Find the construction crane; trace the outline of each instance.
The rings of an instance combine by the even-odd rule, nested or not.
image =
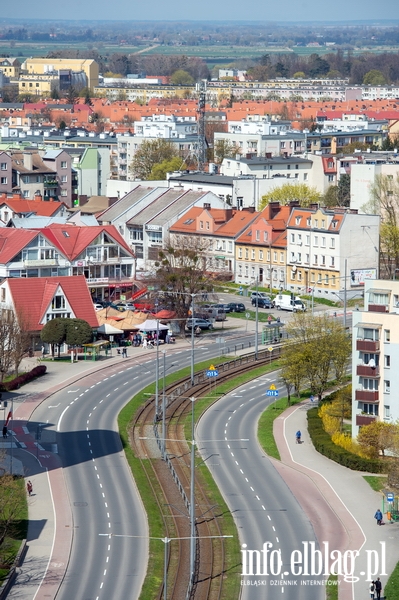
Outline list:
[[[198,146],[197,150],[198,162],[198,171],[204,171],[206,160],[206,149],[205,126],[205,113],[206,97],[207,81],[203,80],[196,84],[196,91],[198,95],[197,111],[198,139]]]

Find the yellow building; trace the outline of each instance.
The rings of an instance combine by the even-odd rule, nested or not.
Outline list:
[[[5,58],[0,57],[0,69],[6,77],[13,78],[18,78],[20,74],[21,68],[21,64],[17,58],[9,58],[5,57]]]
[[[58,88],[59,86],[59,78],[58,74],[53,73],[44,75],[32,74],[21,74],[18,83],[18,88],[19,94],[29,93],[33,95],[44,96],[50,96],[53,87]]]
[[[74,72],[84,72],[87,78],[87,86],[91,89],[98,85],[99,81],[99,67],[97,62],[92,59],[70,59],[48,58],[35,58],[26,59],[21,68],[28,74],[33,74],[42,75],[61,70],[70,70]]]

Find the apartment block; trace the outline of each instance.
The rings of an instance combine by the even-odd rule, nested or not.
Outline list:
[[[365,281],[365,294],[364,311],[353,311],[352,364],[352,433],[353,437],[357,436],[360,427],[367,425],[376,420],[392,423],[398,422],[399,416],[399,400],[395,391],[399,388],[399,281],[385,280]]]

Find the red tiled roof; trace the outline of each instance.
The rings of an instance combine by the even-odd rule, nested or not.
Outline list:
[[[8,279],[8,283],[16,311],[19,314],[28,321],[27,325],[30,331],[40,331],[44,325],[39,322],[42,320],[59,286],[60,286],[71,308],[74,318],[84,319],[92,327],[98,327],[98,322],[89,290],[84,275],[69,277],[33,278],[12,278]]]
[[[23,200],[7,199],[2,202],[0,197],[0,207],[7,205],[15,214],[29,213],[33,213],[39,216],[53,216],[62,206],[66,207],[65,203],[51,201],[35,200]]]
[[[1,264],[7,264],[31,241],[38,236],[38,231],[22,229],[4,228],[0,228],[0,260]]]

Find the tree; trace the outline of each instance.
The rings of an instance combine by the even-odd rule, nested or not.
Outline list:
[[[380,240],[380,259],[382,262],[386,273],[389,278],[393,278],[397,269],[399,269],[399,174],[392,176],[379,174],[375,178],[374,183],[370,189],[370,200],[362,207],[362,211],[381,215]]]
[[[174,85],[191,85],[195,82],[194,81],[193,77],[186,71],[182,69],[179,69],[174,72],[170,78],[170,83]]]
[[[28,318],[24,318],[22,314],[17,314],[11,308],[2,310],[2,318],[0,322],[0,381],[2,381],[5,375],[13,371],[17,374],[22,359],[28,351],[30,344],[30,335],[29,331]]]
[[[187,317],[192,300],[190,294],[197,294],[202,291],[206,294],[211,291],[213,284],[207,274],[207,252],[209,245],[207,240],[180,235],[173,235],[166,243],[164,248],[158,252],[158,259],[155,264],[156,270],[155,277],[150,278],[149,282],[164,292],[162,297],[164,305],[177,312],[178,317],[183,319]]]
[[[325,404],[325,411],[327,415],[337,420],[338,424],[339,431],[342,432],[343,428],[344,419],[351,419],[352,399],[352,390],[351,386],[346,386],[337,392],[333,401]]]
[[[84,100],[84,104],[89,106],[93,106],[93,103],[90,96],[90,91],[88,90],[86,90]]]
[[[328,207],[334,207],[338,206],[338,186],[334,185],[330,185],[322,198],[322,202],[323,206]]]
[[[235,157],[236,154],[240,154],[241,150],[239,146],[232,142],[226,139],[218,139],[214,145],[214,159],[217,164],[221,164],[226,157],[231,158]]]
[[[86,321],[80,319],[60,318],[56,318],[47,322],[40,334],[41,340],[46,343],[51,344],[52,348],[52,354],[54,357],[54,346],[58,346],[58,357],[60,354],[60,348],[63,343],[73,346],[89,343],[92,339],[93,334],[92,329]]]
[[[303,183],[292,184],[288,183],[276,188],[275,188],[263,196],[260,203],[260,211],[271,202],[274,201],[278,201],[283,205],[289,204],[289,202],[298,201],[302,207],[307,207],[311,204],[320,202],[321,197],[316,188]]]
[[[376,420],[368,425],[361,427],[357,439],[358,443],[370,458],[376,458],[381,454],[384,458],[386,450],[395,450],[396,443],[398,435],[398,425],[386,423],[385,422]]]
[[[59,92],[56,86],[52,86],[51,93],[51,98],[54,100],[58,100],[60,97]]]
[[[165,161],[169,161],[178,156],[178,152],[174,144],[162,138],[160,139],[148,140],[144,140],[137,151],[135,153],[131,164],[130,169],[135,178],[145,180],[149,178],[154,165],[159,164]]]
[[[66,92],[65,98],[69,104],[73,105],[77,104],[79,97],[77,92],[75,88],[71,85],[72,86],[69,86]]]
[[[344,328],[339,322],[331,319],[328,315],[318,316],[313,316],[306,313],[296,313],[287,328],[289,341],[285,344],[282,351],[283,371],[285,379],[291,382],[299,392],[301,384],[305,379],[309,382],[312,393],[317,394],[320,400],[332,377],[339,381],[343,380],[351,350],[351,344]]]
[[[386,85],[387,81],[383,73],[380,71],[376,69],[372,69],[365,74],[363,78],[363,84],[366,85]]]
[[[338,182],[337,196],[338,206],[345,207],[350,207],[350,174],[342,174]]]
[[[167,173],[171,172],[178,171],[182,168],[183,160],[179,157],[174,157],[169,160],[165,160],[160,163],[156,164],[152,167],[150,175],[148,178],[150,180],[166,180]]]

